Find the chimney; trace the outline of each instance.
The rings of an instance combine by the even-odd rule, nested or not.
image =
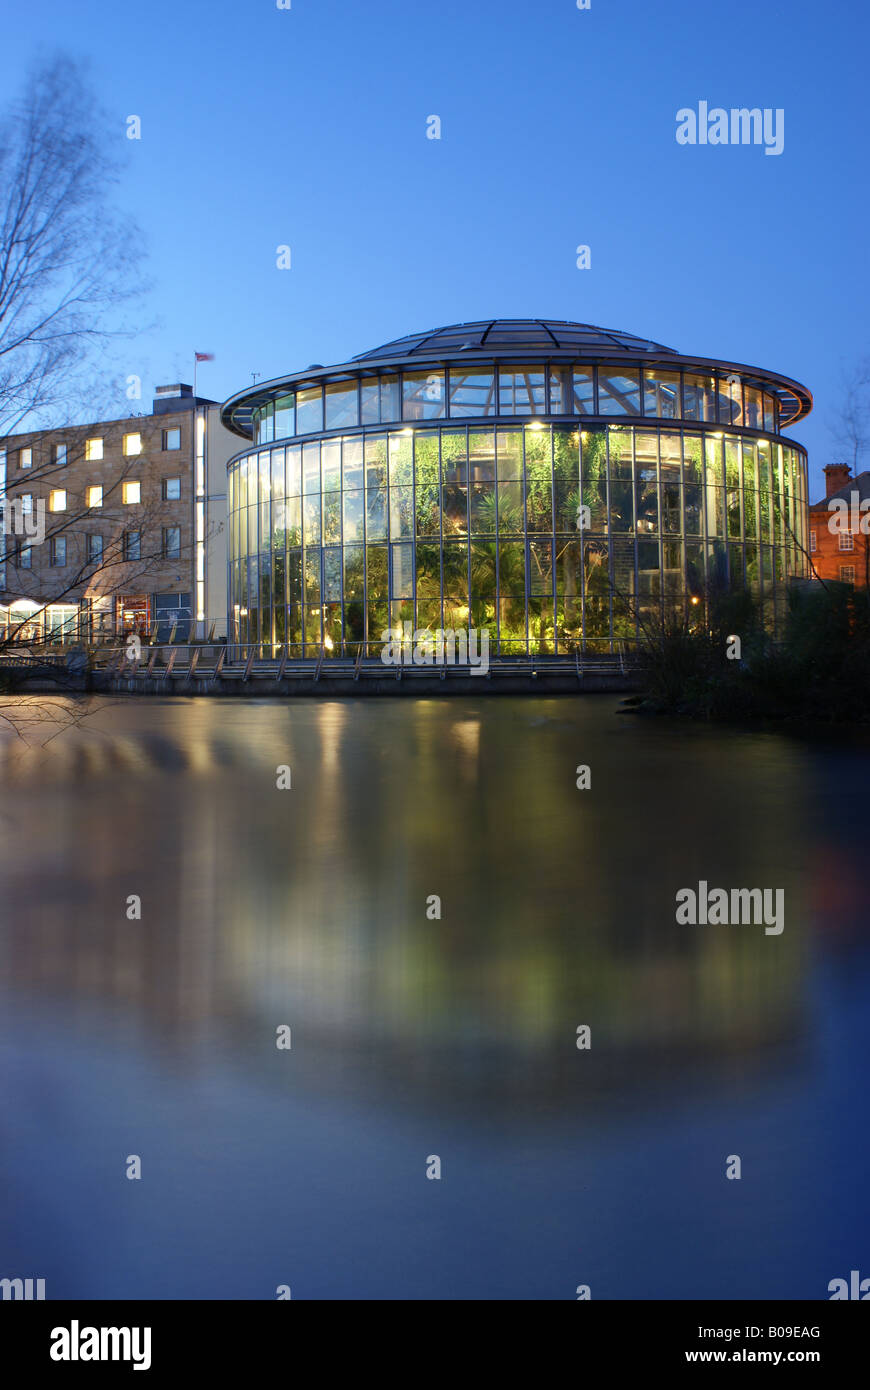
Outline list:
[[[830,497],[845,486],[850,478],[850,466],[844,463],[825,465],[824,471],[826,478],[826,498]]]

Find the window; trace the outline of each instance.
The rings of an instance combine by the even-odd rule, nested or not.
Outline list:
[[[684,418],[695,421],[712,422],[716,420],[716,384],[714,378],[690,375],[685,375],[683,385],[683,412]]]
[[[173,527],[163,528],[162,536],[163,538],[162,544],[163,556],[167,559],[178,559],[180,556],[180,540],[181,534],[180,527],[175,526]]]
[[[445,411],[445,384],[443,372],[433,371],[429,372],[403,373],[403,419],[414,420],[444,417]]]
[[[55,463],[59,466],[65,466],[68,461],[67,445],[64,443],[57,443],[55,446]]]
[[[162,482],[162,496],[164,501],[173,500],[179,500],[181,495],[180,486],[180,478],[164,478]]]
[[[162,436],[162,447],[163,451],[171,451],[180,450],[181,446],[181,432],[180,428],[163,429]]]
[[[102,561],[103,551],[103,536],[95,534],[88,534],[87,539],[87,558],[89,563],[95,563]]]
[[[122,493],[123,503],[127,505],[139,504],[141,501],[141,483],[138,481],[128,481],[123,483],[122,488]]]
[[[141,433],[137,432],[124,434],[123,441],[123,452],[125,456],[133,456],[141,454],[142,450],[142,444]]]
[[[138,531],[128,531],[124,533],[124,557],[126,561],[139,560],[141,557],[141,533]]]
[[[644,415],[660,418],[675,419],[680,417],[680,373],[649,369],[644,371]]]
[[[319,387],[309,388],[297,392],[296,428],[297,435],[323,430],[323,388]]]
[[[841,582],[850,583],[854,583],[855,579],[855,566],[839,566],[839,577]]]
[[[295,433],[295,396],[290,394],[285,396],[278,397],[275,402],[275,438],[280,439],[288,438]]]
[[[854,538],[852,533],[840,531],[838,537],[838,549],[842,552],[852,552],[854,549]]]
[[[49,499],[49,508],[51,512],[62,512],[66,510],[67,506],[67,491],[60,489],[50,490]]]
[[[99,437],[87,439],[85,449],[85,455],[86,461],[95,461],[103,459],[103,439]]]
[[[62,567],[66,565],[66,538],[62,536],[51,537],[50,546],[50,563],[52,567]]]
[[[811,553],[816,553],[816,533],[814,529],[810,533],[810,541],[809,548]]]
[[[103,506],[103,487],[100,485],[89,486],[86,490],[86,504],[88,508],[98,508]]]
[[[19,469],[30,469],[32,466],[32,447],[27,447],[19,450]]]
[[[518,367],[514,369],[499,369],[499,410],[501,414],[516,415],[538,415],[546,413],[546,380],[544,371],[534,367]]]
[[[599,414],[603,416],[630,415],[640,415],[640,393],[639,372],[628,372],[620,366],[603,365],[599,368],[598,383],[599,405]]]
[[[18,557],[18,568],[32,569],[32,548],[28,546],[21,548]]]
[[[20,506],[21,515],[28,515],[32,514],[33,508],[33,499],[32,494],[19,494]]]
[[[358,394],[357,381],[329,383],[325,389],[325,426],[327,430],[358,425]]]
[[[495,384],[494,373],[492,369],[477,370],[465,372],[458,368],[452,368],[450,372],[450,390],[449,405],[450,415],[455,418],[488,416],[495,414]]]

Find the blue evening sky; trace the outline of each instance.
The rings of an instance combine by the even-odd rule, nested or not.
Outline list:
[[[801,379],[816,395],[815,413],[794,431],[811,450],[811,492],[819,493],[821,465],[835,457],[830,431],[844,371],[855,357],[870,356],[866,231],[869,221],[866,131],[868,7],[855,0],[701,3],[696,0],[593,0],[587,13],[568,0],[293,0],[289,12],[266,0],[42,0],[4,8],[0,79],[8,97],[39,50],[58,48],[89,57],[102,102],[116,122],[126,169],[120,196],[145,231],[152,290],[140,313],[150,330],[117,351],[118,381],[135,370],[146,386],[190,377],[193,349],[215,352],[216,362],[200,369],[199,390],[220,400],[251,382],[317,363],[338,362],[396,336],[456,321],[517,316],[573,319],[636,332],[679,349],[772,368]],[[675,113],[704,99],[712,106],[783,107],[785,152],[772,158],[759,147],[679,147]],[[142,142],[125,140],[125,118],[141,116]],[[592,270],[575,268],[577,244],[592,248]],[[292,269],[276,269],[276,247],[292,247]],[[426,139],[426,117],[442,120],[442,140]]]

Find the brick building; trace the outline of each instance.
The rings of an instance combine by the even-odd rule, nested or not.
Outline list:
[[[823,580],[853,583],[856,587],[867,587],[870,582],[870,536],[862,534],[861,526],[870,527],[870,472],[865,471],[853,478],[848,464],[833,464],[825,467],[826,497],[809,508],[809,544],[811,557],[817,574]]]
[[[195,399],[189,385],[158,386],[150,413],[80,426],[9,436],[0,441],[0,637],[16,636],[16,640],[99,640],[132,631],[167,638],[174,628],[177,639],[225,632],[226,594],[226,461],[238,448],[235,437],[221,425],[219,405],[202,397]]]

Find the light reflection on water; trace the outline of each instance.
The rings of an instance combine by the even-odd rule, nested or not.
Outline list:
[[[675,726],[617,717],[614,698],[343,701],[92,701],[85,723],[28,752],[8,736],[0,746],[3,1011],[0,1036],[8,1085],[0,1148],[8,1223],[0,1273],[47,1277],[49,1297],[271,1297],[282,1282],[299,1298],[570,1298],[581,1281],[598,1297],[825,1297],[828,1281],[867,1260],[864,1085],[870,970],[861,903],[867,755],[766,735]],[[757,927],[687,928],[674,922],[674,893],[705,878],[711,885],[785,888],[786,932],[774,939]],[[124,1179],[128,1153],[143,1156],[143,1182]],[[724,1180],[726,1155],[742,1155],[742,1182]],[[426,1155],[442,1156],[442,1183],[424,1179]],[[592,791],[575,789],[577,764],[592,765]],[[277,1025],[292,1026],[292,1051],[275,1049]],[[576,1026],[592,1027],[592,1051],[576,1051]],[[142,922],[127,921],[126,898],[142,897]],[[292,767],[292,791],[275,788],[280,764]],[[426,918],[429,895],[442,897],[441,921]]]

